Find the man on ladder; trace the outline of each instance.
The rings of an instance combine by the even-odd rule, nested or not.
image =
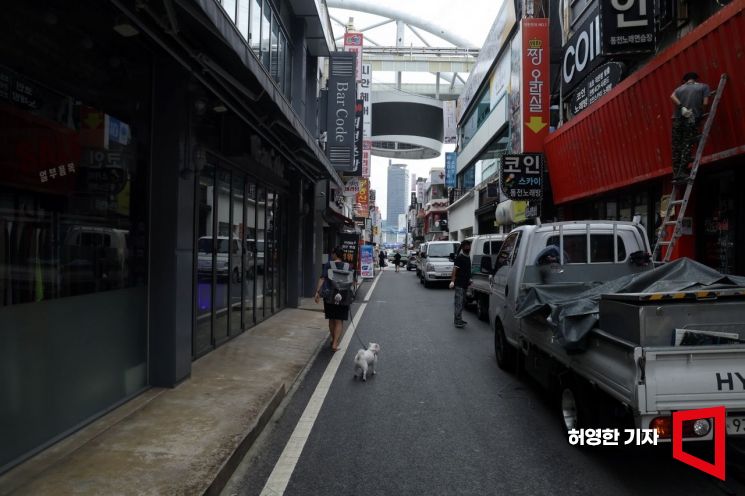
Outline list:
[[[652,255],[653,263],[668,262],[671,258],[674,247],[681,234],[682,225],[698,168],[703,158],[703,151],[712,127],[714,118],[727,80],[727,74],[721,75],[712,105],[705,121],[704,127],[699,136],[698,124],[703,115],[703,107],[707,105],[710,92],[708,86],[697,82],[699,76],[695,73],[687,73],[684,77],[684,84],[678,87],[670,97],[677,105],[673,121],[673,137],[672,146],[674,178],[672,188],[662,221],[657,232],[657,238]],[[695,158],[691,161],[691,149],[697,140]],[[690,172],[687,165],[692,162]]]
[[[672,136],[673,181],[684,182],[689,178],[688,165],[691,161],[691,149],[696,141],[698,133],[698,126],[702,116],[704,107],[708,104],[710,89],[708,85],[698,82],[699,76],[694,72],[689,72],[683,76],[683,84],[676,88],[670,98],[677,105],[673,115]]]

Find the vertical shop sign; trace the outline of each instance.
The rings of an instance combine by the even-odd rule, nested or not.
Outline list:
[[[355,123],[354,130],[355,128],[354,141],[354,172],[350,175],[358,176],[362,176],[362,165],[363,143],[363,104],[362,100],[357,100],[355,107]]]
[[[457,154],[454,152],[447,152],[445,155],[445,184],[446,188],[455,188],[456,182],[456,176]]]
[[[522,120],[524,125],[522,129],[523,135],[522,148],[523,152],[539,152],[543,150],[543,141],[548,134],[549,118],[549,38],[548,19],[542,18],[525,18],[522,22],[522,82]]]
[[[359,178],[359,190],[356,196],[355,205],[355,210],[354,215],[357,217],[361,217],[366,218],[369,214],[369,198],[368,194],[369,190],[369,179],[365,178]]]
[[[356,56],[355,81],[362,81],[362,63],[363,39],[363,34],[358,32],[347,32],[344,36],[344,52],[353,52]]]
[[[372,146],[371,131],[371,110],[372,112],[371,97],[372,73],[370,64],[362,64],[362,78],[358,86],[358,100],[363,101],[362,136],[362,154],[361,177],[370,177],[370,163]]]
[[[330,56],[330,74],[328,82],[327,131],[327,143],[326,152],[329,160],[335,169],[344,172],[354,172],[354,131],[356,92],[356,85],[354,71],[354,55],[336,52]]]
[[[456,101],[451,100],[449,101],[443,101],[443,123],[444,135],[443,144],[457,144],[457,132],[456,109]]]

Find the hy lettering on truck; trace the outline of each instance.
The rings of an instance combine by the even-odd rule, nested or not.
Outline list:
[[[724,406],[673,412],[673,427],[672,432],[673,458],[700,470],[721,480],[725,480],[726,460],[725,462],[726,410]],[[713,464],[683,451],[683,422],[708,418],[713,420],[714,458]]]
[[[718,391],[724,391],[726,386],[730,392],[739,387],[745,391],[745,377],[738,372],[728,372],[724,373],[716,373],[716,379],[717,387]]]

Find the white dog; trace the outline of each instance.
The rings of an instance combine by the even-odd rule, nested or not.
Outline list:
[[[370,369],[372,374],[375,375],[377,371],[375,371],[378,359],[378,355],[380,351],[380,346],[376,343],[368,343],[368,350],[360,349],[355,356],[355,379],[360,375],[362,381],[366,381],[368,369]]]

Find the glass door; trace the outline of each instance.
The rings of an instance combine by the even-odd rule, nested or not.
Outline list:
[[[242,307],[244,299],[243,294],[244,286],[243,282],[246,278],[246,238],[244,212],[245,212],[244,203],[245,176],[239,172],[233,172],[232,176],[231,203],[231,228],[230,232],[231,254],[231,267],[234,267],[230,288],[229,335],[239,334],[244,327],[242,321],[243,311]]]
[[[262,187],[257,187],[257,220],[257,233],[256,242],[257,246],[256,259],[257,268],[256,285],[256,304],[255,308],[256,322],[262,321],[265,316],[265,293],[267,269],[266,258],[266,190]]]
[[[215,230],[215,214],[214,209],[215,185],[215,167],[208,163],[203,169],[198,179],[198,204],[196,216],[197,260],[195,298],[196,320],[193,335],[193,354],[195,358],[209,351],[212,347],[212,324],[214,295],[213,294],[213,281],[215,260],[216,240],[213,234]]]
[[[246,222],[246,276],[243,282],[243,320],[244,328],[250,327],[256,322],[254,310],[255,308],[255,302],[257,271],[257,239],[256,218],[257,214],[256,189],[256,184],[249,179],[245,184],[246,192],[246,201],[244,205]]]

